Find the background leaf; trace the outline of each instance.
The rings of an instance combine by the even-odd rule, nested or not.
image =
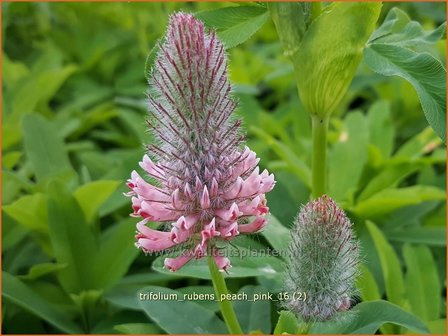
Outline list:
[[[411,48],[426,44],[435,43],[446,34],[446,23],[441,24],[436,30],[425,32],[418,22],[410,20],[406,13],[394,7],[388,14],[384,22],[372,36],[369,41],[368,46],[364,51],[365,62],[372,70],[386,76],[399,76],[410,82],[417,92],[427,120],[430,125],[444,142],[446,142],[446,70],[440,62],[428,53],[412,51]]]
[[[259,6],[240,6],[236,7],[227,7],[209,11],[200,12],[195,14],[195,17],[201,20],[209,27],[216,29],[219,37],[222,41],[227,49],[232,48],[246,41],[256,32],[262,27],[269,17],[269,13],[266,8]]]
[[[67,155],[64,149],[63,141],[58,137],[56,132],[52,125],[41,116],[34,114],[29,114],[24,117],[23,126],[25,148],[35,172],[37,179],[42,180],[48,177],[54,176],[64,172],[71,171],[71,166]]]
[[[440,294],[441,288],[436,266],[433,257],[429,248],[425,246],[413,246],[406,243],[403,247],[403,255],[407,269],[405,278],[406,282],[406,295],[409,301],[413,313],[425,321],[429,321],[438,319],[440,314],[441,302]]]
[[[404,305],[405,301],[405,287],[400,262],[395,252],[390,244],[386,240],[381,232],[374,223],[367,221],[366,225],[374,241],[375,247],[380,259],[381,267],[384,280],[387,297],[389,301],[400,306]]]
[[[48,210],[49,222],[50,236],[57,262],[61,264],[67,264],[67,267],[61,270],[58,274],[59,279],[65,290],[69,293],[78,293],[84,289],[93,289],[95,280],[91,261],[97,253],[97,245],[93,234],[85,220],[83,212],[73,196],[68,193],[60,182],[53,182],[49,188]]]
[[[384,323],[391,323],[405,327],[418,333],[428,333],[429,331],[422,321],[413,315],[402,309],[398,306],[386,301],[381,300],[379,301],[372,301],[359,303],[351,310],[352,316],[342,320],[342,322],[324,323],[319,323],[311,328],[311,333],[322,334],[374,334]]]
[[[244,286],[237,292],[248,295],[248,300],[238,300],[233,303],[235,312],[242,328],[243,332],[248,333],[252,331],[258,330],[265,334],[269,334],[271,330],[271,319],[270,300],[261,300],[253,301],[256,295],[264,293],[268,293],[262,286]]]
[[[166,332],[174,334],[191,334],[224,333],[228,332],[225,325],[213,312],[196,303],[189,301],[165,300],[158,301],[146,300],[141,300],[140,304],[145,313]],[[153,292],[168,295],[173,295],[180,299],[184,296],[173,290],[166,288],[154,286],[142,288],[141,293],[148,293]]]
[[[58,329],[67,333],[74,333],[78,334],[82,333],[81,329],[55,307],[42,298],[20,280],[11,275],[6,272],[2,272],[2,295],[18,305],[44,319],[58,328]]]

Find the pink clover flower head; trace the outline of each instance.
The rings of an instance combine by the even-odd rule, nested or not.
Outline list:
[[[243,146],[244,137],[240,134],[240,120],[232,120],[231,115],[237,105],[231,94],[231,86],[227,77],[227,67],[224,47],[213,31],[206,32],[202,23],[189,14],[178,13],[171,16],[167,32],[154,63],[150,78],[150,91],[148,97],[150,116],[148,124],[156,140],[148,148],[149,155],[145,155],[139,165],[148,175],[146,179],[133,170],[127,184],[131,191],[126,194],[132,199],[133,216],[142,218],[137,225],[136,246],[148,253],[178,248],[184,252],[177,258],[165,258],[165,267],[175,272],[192,259],[212,255],[219,269],[226,270],[231,262],[217,250],[216,243],[230,240],[236,236],[260,231],[267,223],[265,216],[269,211],[264,194],[273,189],[275,183],[274,176],[265,170],[260,172],[258,165],[259,160],[254,152]],[[151,221],[165,223],[165,231],[150,228],[146,224]]]

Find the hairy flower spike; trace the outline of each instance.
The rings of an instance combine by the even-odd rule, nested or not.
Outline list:
[[[285,290],[290,293],[290,299],[284,302],[286,308],[290,310],[305,321],[324,321],[330,319],[336,312],[348,310],[350,306],[350,300],[354,292],[354,282],[358,274],[358,262],[359,258],[358,245],[351,228],[352,224],[345,214],[330,197],[325,195],[303,206],[297,218],[292,233],[292,240],[289,247],[289,259],[285,276]],[[297,296],[292,293],[306,293],[306,300],[296,300]]]
[[[206,33],[202,23],[189,14],[179,13],[171,16],[167,33],[155,61],[151,75],[148,102],[151,117],[148,124],[157,141],[148,146],[150,156],[145,155],[140,165],[151,179],[145,180],[134,170],[127,184],[131,190],[127,195],[132,197],[133,216],[143,218],[137,225],[136,245],[147,253],[179,247],[183,252],[179,257],[165,259],[165,267],[173,271],[177,270],[193,258],[200,258],[209,254],[213,256],[218,267],[225,270],[230,266],[230,261],[218,253],[217,243],[228,241],[241,233],[251,233],[261,230],[266,224],[265,216],[268,212],[265,196],[275,185],[274,176],[265,170],[260,174],[256,154],[247,148],[241,148],[243,138],[240,132],[240,122],[229,119],[237,104],[231,95],[231,86],[227,77],[227,67],[224,47],[213,31]],[[153,230],[146,225],[149,221],[165,223],[169,231]]]

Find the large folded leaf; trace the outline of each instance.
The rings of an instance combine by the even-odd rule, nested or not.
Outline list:
[[[209,334],[226,333],[227,329],[222,321],[210,310],[196,303],[187,300],[183,301],[183,294],[167,288],[154,286],[150,286],[142,289],[139,293],[153,293],[157,295],[163,295],[166,297],[159,300],[140,300],[141,309],[158,325],[168,333],[175,334]]]
[[[374,29],[381,9],[381,3],[355,2],[341,3],[333,3],[325,8],[321,15],[313,21],[306,32],[296,53],[292,56],[294,64],[300,97],[309,112],[322,116],[331,114],[345,94],[354,76],[362,57],[362,51],[367,40]]]
[[[16,304],[25,309],[38,316],[62,331],[68,333],[81,334],[82,330],[58,309],[40,296],[24,283],[15,277],[6,272],[2,272],[2,295]]]
[[[311,10],[312,4],[308,2],[269,2],[268,7],[277,30],[281,43],[282,43],[285,55],[292,56],[299,47],[301,40],[305,33],[311,21]]]
[[[384,323],[391,323],[397,325],[402,326],[418,333],[428,333],[429,331],[422,321],[415,316],[407,312],[398,306],[386,301],[375,301],[363,302],[355,306],[351,311],[352,316],[348,316],[345,318],[341,318],[339,322],[335,322],[317,323],[311,328],[310,333],[317,334],[374,334]]]
[[[195,14],[195,17],[201,20],[209,27],[216,29],[218,35],[227,49],[234,47],[246,41],[256,32],[260,29],[269,17],[269,13],[265,7],[259,6],[239,6],[237,7],[227,7],[214,10],[200,12]]]

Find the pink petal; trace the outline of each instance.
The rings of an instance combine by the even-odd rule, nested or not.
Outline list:
[[[181,243],[185,241],[189,238],[191,234],[190,230],[191,226],[188,229],[186,223],[187,222],[186,218],[182,215],[177,221],[176,223],[173,223],[173,227],[171,231],[171,239],[176,243]]]
[[[207,186],[204,186],[204,187],[200,202],[202,210],[203,209],[208,209],[210,206],[210,200],[208,190],[207,191]]]
[[[137,223],[137,230],[142,234],[141,238],[144,238],[152,240],[166,239],[170,237],[170,232],[166,232],[155,230],[150,228],[145,225],[147,221],[148,220],[144,220]]]
[[[185,204],[181,198],[179,189],[176,189],[172,194],[171,198],[171,202],[174,209],[179,210],[183,210],[187,207],[186,206]]]
[[[253,233],[261,230],[266,225],[267,221],[267,219],[263,217],[259,216],[255,218],[255,220],[248,224],[241,224],[237,227],[241,234],[242,233]]]
[[[227,200],[235,199],[240,192],[242,188],[243,183],[243,179],[240,177],[238,177],[234,184],[227,189],[223,196]]]
[[[193,255],[181,255],[181,256],[174,258],[166,258],[164,261],[164,267],[169,270],[173,272],[177,271],[181,268],[192,259]]]
[[[240,212],[237,204],[233,202],[229,210],[223,209],[219,209],[215,211],[215,214],[225,221],[229,221],[233,222],[234,221],[244,213],[242,213]]]
[[[143,160],[143,161],[139,163],[142,168],[149,174],[157,178],[162,178],[164,177],[164,173],[162,169],[160,168],[155,164],[153,162],[149,157],[148,155],[144,155]]]
[[[223,226],[219,228],[219,230],[221,234],[222,237],[229,238],[236,236],[239,234],[238,228],[238,224],[237,222],[233,222],[233,223],[227,226]]]
[[[224,271],[231,267],[230,260],[226,257],[225,257],[215,254],[213,257],[218,268],[219,269]]]
[[[202,247],[205,247],[206,243],[206,241],[213,237],[221,235],[219,231],[216,231],[215,224],[215,218],[213,218],[209,224],[205,225],[203,230],[201,232],[202,241],[201,242]]]
[[[251,216],[258,215],[260,212],[259,207],[263,202],[262,197],[258,196],[254,198],[254,199],[243,202],[239,204],[239,209],[243,214],[245,216]]]
[[[214,176],[211,183],[210,191],[210,195],[213,197],[217,195],[219,190],[218,182],[216,180]]]
[[[128,186],[132,186],[132,190],[136,193],[141,196],[146,200],[164,202],[169,201],[169,196],[160,191],[158,188],[148,183],[142,178],[140,176],[136,171],[132,171],[132,179],[128,181]]]
[[[173,210],[167,209],[165,205],[160,203],[144,201],[141,204],[141,208],[140,212],[143,218],[145,213],[152,221],[172,221],[177,219],[177,215]]]
[[[175,244],[171,239],[169,236],[168,238],[164,239],[160,239],[154,240],[143,238],[139,238],[137,241],[137,246],[143,249],[147,252],[150,252],[161,251],[171,247],[175,245]]]

